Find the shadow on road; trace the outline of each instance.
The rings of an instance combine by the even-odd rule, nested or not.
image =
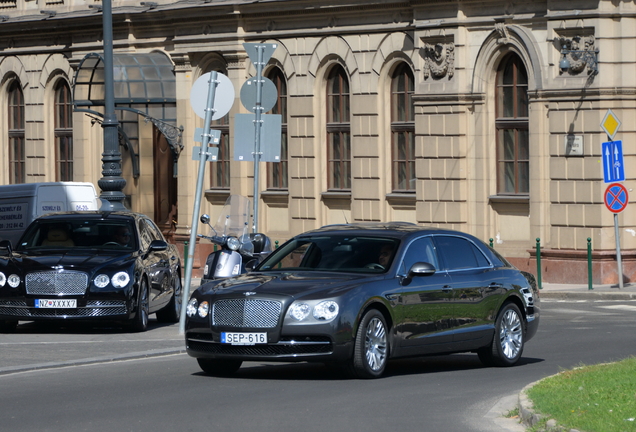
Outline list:
[[[230,379],[278,380],[325,381],[332,380],[347,380],[352,379],[343,368],[335,366],[328,366],[318,363],[268,363],[246,362],[237,373],[231,376],[221,378]],[[483,365],[476,354],[458,354],[452,355],[436,356],[393,360],[389,361],[384,377],[430,374],[452,371],[467,370],[490,369]],[[520,361],[512,368],[516,368],[545,361],[544,359],[526,357],[522,357]],[[203,372],[197,372],[192,375],[207,377]],[[220,378],[210,376],[209,378]]]
[[[20,322],[13,334],[107,334],[132,333],[125,325],[110,322],[80,321],[42,321]],[[151,318],[148,324],[148,331],[174,326],[178,326],[178,324],[160,322]]]

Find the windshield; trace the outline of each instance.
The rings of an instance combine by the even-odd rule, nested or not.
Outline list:
[[[387,271],[392,264],[399,242],[395,239],[380,237],[339,235],[322,235],[318,236],[305,236],[294,239],[282,246],[267,258],[263,262],[256,270],[260,271],[289,270],[305,270],[355,272],[382,273]]]
[[[137,240],[133,224],[125,220],[112,221],[94,220],[80,220],[68,222],[62,222],[58,220],[48,220],[34,222],[24,234],[15,250],[22,251],[48,249],[92,249],[133,250],[137,248]]]

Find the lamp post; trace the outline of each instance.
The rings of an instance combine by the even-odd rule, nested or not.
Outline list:
[[[126,184],[126,180],[121,177],[121,154],[119,150],[118,121],[115,114],[114,99],[113,52],[112,11],[111,0],[102,0],[104,57],[103,55],[104,71],[104,120],[102,124],[104,140],[102,158],[102,178],[97,182],[102,191],[100,197],[102,201],[101,210],[107,211],[126,210],[123,201],[125,197],[122,191]]]

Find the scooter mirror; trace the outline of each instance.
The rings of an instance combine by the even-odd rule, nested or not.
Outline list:
[[[201,215],[200,220],[203,224],[207,224],[209,223],[210,219],[209,215],[205,214],[202,214],[204,215]]]

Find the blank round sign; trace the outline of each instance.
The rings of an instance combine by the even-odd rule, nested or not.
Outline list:
[[[230,111],[235,99],[235,93],[233,85],[229,78],[223,74],[217,72],[215,95],[212,106],[213,110],[211,120],[217,120],[223,117]],[[206,110],[207,106],[208,94],[210,87],[211,72],[203,75],[196,80],[192,88],[190,98],[191,105],[195,113],[200,117],[205,119]]]

